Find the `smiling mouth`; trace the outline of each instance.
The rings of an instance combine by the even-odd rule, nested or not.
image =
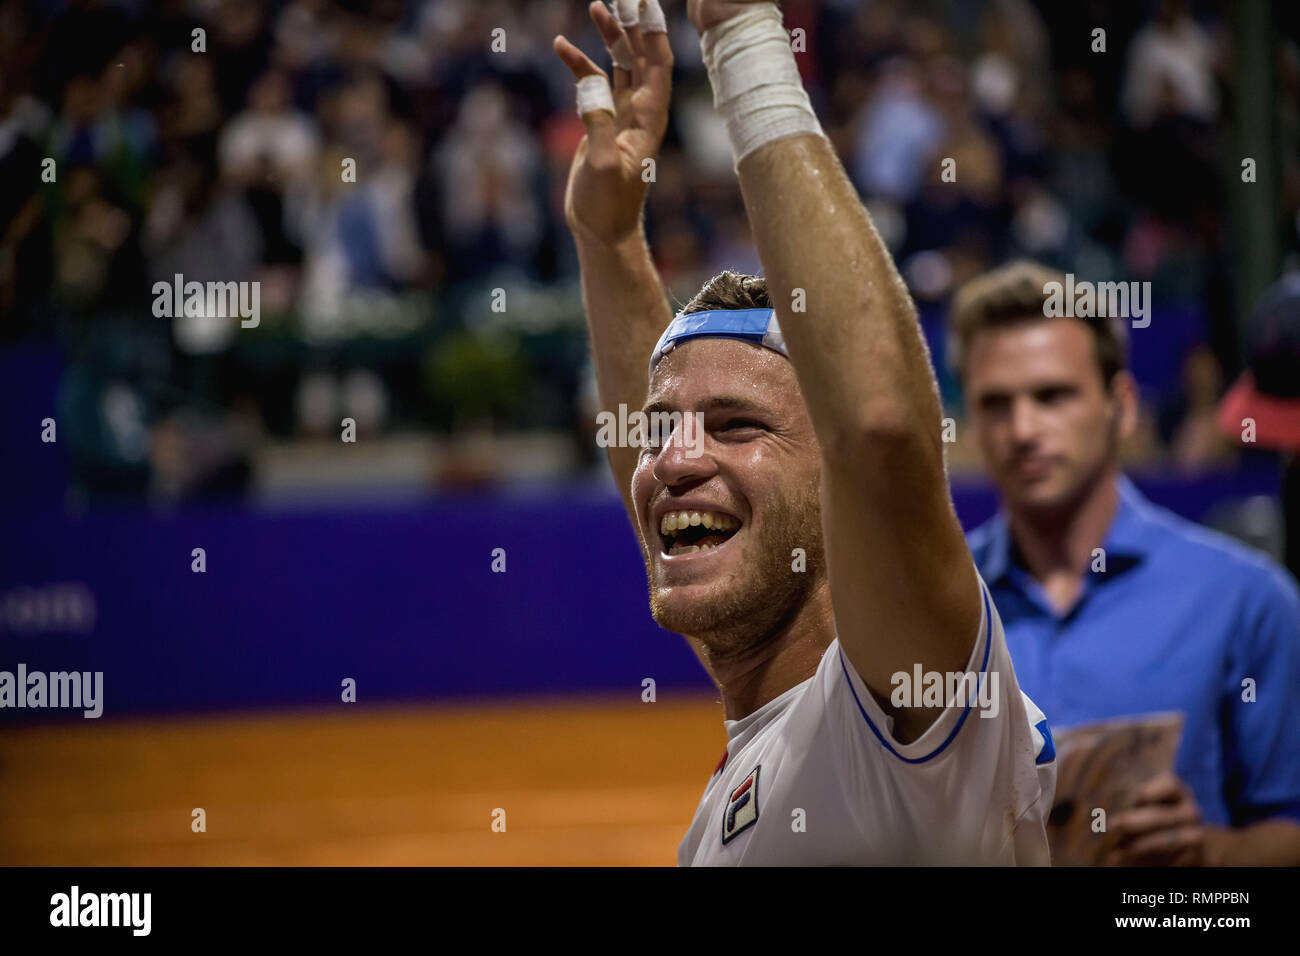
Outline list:
[[[661,552],[669,556],[688,554],[720,547],[736,534],[741,525],[740,520],[729,515],[717,512],[678,511],[665,514],[660,520]]]

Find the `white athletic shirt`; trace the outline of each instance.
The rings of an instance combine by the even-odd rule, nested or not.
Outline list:
[[[904,745],[892,739],[892,719],[883,712],[835,640],[826,651],[815,674],[741,720],[727,720],[728,751],[710,781],[678,852],[678,865],[1049,865],[1045,825],[1056,786],[1055,754],[1044,715],[1018,687],[998,614],[981,579],[983,608],[979,634],[968,667],[983,685],[996,672],[995,717],[979,706],[951,707],[916,741]]]

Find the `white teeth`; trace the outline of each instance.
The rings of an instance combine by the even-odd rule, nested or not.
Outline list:
[[[740,520],[718,512],[678,511],[664,514],[660,522],[660,532],[666,536],[672,536],[677,532],[690,527],[702,526],[707,530],[732,531],[740,526]],[[690,553],[687,551],[673,549],[670,553]],[[698,546],[691,550],[701,550]]]

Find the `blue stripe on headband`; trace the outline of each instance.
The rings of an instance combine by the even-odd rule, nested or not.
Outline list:
[[[677,315],[661,336],[651,356],[649,371],[651,376],[660,359],[684,340],[702,337],[722,337],[739,339],[772,349],[788,357],[781,332],[772,308],[762,309],[714,310]]]

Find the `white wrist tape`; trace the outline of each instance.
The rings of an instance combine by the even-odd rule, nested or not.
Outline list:
[[[714,103],[727,129],[736,165],[749,154],[770,141],[805,132],[823,134],[800,77],[778,7],[773,3],[757,3],[751,8],[705,31],[701,39],[701,49],[714,95]]]
[[[606,77],[599,75],[592,75],[583,78],[576,83],[577,112],[581,116],[593,111],[604,110],[614,113],[615,109],[611,88]]]

